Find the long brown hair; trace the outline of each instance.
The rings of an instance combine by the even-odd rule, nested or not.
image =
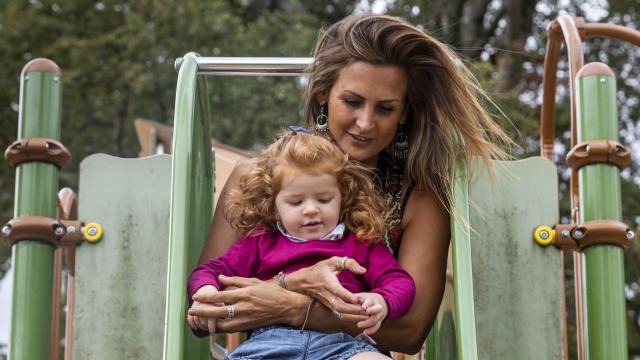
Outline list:
[[[238,187],[230,193],[227,203],[227,218],[233,228],[244,234],[251,234],[254,229],[265,228],[273,232],[276,228],[276,214],[275,199],[281,188],[286,175],[300,171],[311,174],[328,174],[336,177],[341,197],[340,221],[360,239],[370,243],[382,239],[384,232],[384,221],[382,215],[382,201],[370,179],[373,175],[372,171],[363,165],[351,160],[334,144],[325,138],[301,132],[287,131],[284,135],[262,152],[253,168],[240,178]]]
[[[408,77],[407,94],[407,119],[405,126],[410,146],[405,168],[405,178],[419,189],[433,191],[448,210],[453,206],[451,183],[457,160],[463,160],[473,172],[473,157],[479,157],[491,168],[491,159],[508,159],[508,153],[504,150],[513,143],[483,108],[479,100],[483,98],[493,103],[481,89],[476,79],[454,52],[441,42],[417,28],[397,18],[379,15],[359,15],[347,17],[321,32],[314,53],[314,60],[307,70],[310,73],[303,118],[310,128],[314,128],[314,122],[320,111],[317,95],[328,94],[343,67],[357,61],[363,61],[376,65],[396,65],[405,69]]]

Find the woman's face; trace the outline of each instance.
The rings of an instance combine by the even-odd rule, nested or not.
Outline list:
[[[374,166],[377,162],[378,154],[386,148],[394,139],[396,131],[398,125],[406,120],[405,103],[407,83],[407,76],[405,71],[401,66],[387,65],[375,65],[361,61],[357,61],[346,66],[340,70],[338,77],[328,95],[328,99],[324,96],[319,96],[318,100],[322,104],[328,101],[328,107],[329,129],[338,146],[353,159]]]

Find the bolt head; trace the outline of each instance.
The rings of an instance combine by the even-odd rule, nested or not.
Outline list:
[[[585,235],[583,230],[579,229],[575,229],[577,230],[574,230],[574,234],[573,234],[576,239],[580,239],[581,238]]]
[[[541,231],[539,235],[541,236],[539,237],[545,240],[549,238],[549,232],[547,231]]]
[[[75,226],[68,226],[66,230],[68,232],[66,233],[72,234],[76,232],[76,230]]]
[[[2,229],[2,233],[6,236],[10,235],[11,231],[11,226],[7,225],[5,225]]]
[[[626,236],[628,240],[632,240],[635,236],[635,234],[632,230],[628,230]]]
[[[95,236],[97,233],[97,229],[93,227],[92,227],[88,229],[88,234],[92,236]]]
[[[60,226],[56,226],[54,230],[54,234],[60,236],[60,235],[64,235],[65,232],[64,227]]]
[[[570,235],[570,231],[568,229],[564,229],[563,231],[562,229],[561,235],[564,237],[569,237]]]

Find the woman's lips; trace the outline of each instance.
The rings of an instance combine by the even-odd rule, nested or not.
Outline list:
[[[371,138],[363,136],[355,135],[357,134],[348,133],[351,138],[355,143],[365,145],[369,144],[372,140]]]

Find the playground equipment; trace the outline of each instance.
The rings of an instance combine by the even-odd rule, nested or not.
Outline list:
[[[57,359],[58,321],[54,318],[59,276],[64,248],[70,273],[66,304],[76,316],[67,319],[65,358],[208,359],[209,341],[195,338],[185,324],[186,301],[185,296],[187,272],[194,267],[209,228],[214,200],[214,158],[211,150],[210,113],[205,76],[216,74],[255,75],[300,75],[311,58],[204,58],[190,52],[176,64],[179,69],[171,156],[161,155],[138,159],[121,159],[99,154],[83,160],[80,166],[79,208],[76,215],[72,192],[64,190],[56,217],[57,172],[68,160],[68,153],[58,141],[60,131],[61,71],[52,61],[40,59],[27,63],[21,76],[19,140],[5,152],[16,169],[16,216],[2,230],[13,244],[14,287],[9,359]],[[455,181],[455,213],[452,219],[452,260],[443,301],[426,346],[425,359],[490,359],[499,358],[563,359],[567,357],[562,254],[558,249],[575,252],[579,359],[627,359],[622,251],[635,235],[621,222],[619,170],[629,162],[629,153],[617,140],[614,73],[604,64],[582,64],[581,41],[590,36],[610,36],[640,45],[639,32],[607,24],[586,24],[580,19],[561,16],[550,25],[545,70],[541,139],[543,157],[511,162],[496,162],[493,177],[478,163],[473,180],[466,176],[470,169],[459,168]],[[560,225],[557,204],[557,170],[553,163],[553,122],[557,62],[562,42],[568,46],[571,82],[572,149],[567,164],[572,167],[572,224]],[[82,239],[97,240],[104,228],[102,240],[75,247]],[[98,223],[84,225],[79,219]]]

